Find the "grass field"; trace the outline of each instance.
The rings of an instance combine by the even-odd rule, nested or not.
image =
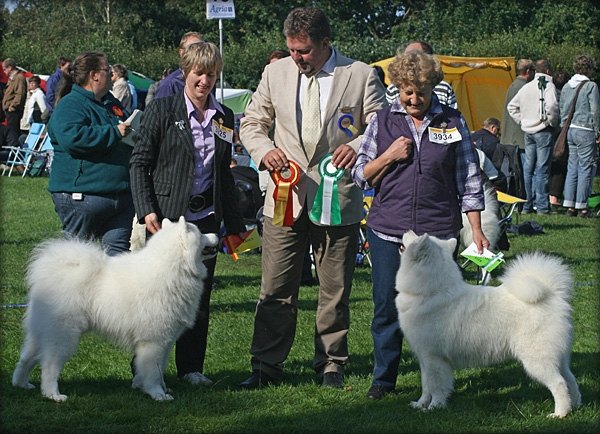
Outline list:
[[[173,389],[175,401],[157,403],[138,390],[131,389],[130,356],[93,335],[85,335],[77,354],[67,363],[59,381],[61,392],[69,396],[68,401],[59,404],[43,398],[39,391],[40,369],[35,367],[31,380],[38,388],[32,391],[14,388],[10,383],[22,341],[21,320],[25,310],[26,292],[23,276],[29,253],[39,241],[60,235],[60,225],[47,190],[47,178],[0,177],[1,230],[0,241],[0,313],[1,317],[0,346],[0,433],[388,433],[597,433],[600,427],[600,392],[599,287],[598,280],[599,256],[598,219],[569,218],[565,216],[526,216],[543,224],[545,234],[533,236],[510,235],[511,247],[506,255],[508,262],[517,253],[536,249],[554,253],[570,264],[576,283],[572,302],[575,332],[572,356],[572,370],[578,380],[584,405],[563,420],[547,419],[554,406],[550,392],[527,377],[519,364],[511,363],[484,369],[469,369],[455,372],[456,390],[447,409],[423,413],[410,407],[409,402],[420,397],[420,376],[417,363],[406,344],[402,359],[396,393],[374,403],[364,398],[372,379],[372,342],[370,331],[372,311],[370,269],[356,269],[351,304],[350,359],[346,372],[346,390],[322,389],[312,369],[314,318],[316,307],[316,288],[301,287],[297,336],[280,385],[256,391],[240,391],[236,386],[250,374],[250,347],[254,311],[260,284],[260,255],[241,255],[238,262],[221,253],[216,270],[217,286],[212,298],[211,324],[205,374],[217,383],[210,389],[195,388],[177,379],[172,358],[166,371],[166,384]]]

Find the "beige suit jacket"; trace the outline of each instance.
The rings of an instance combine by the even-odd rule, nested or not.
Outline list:
[[[372,67],[345,57],[336,52],[336,63],[332,83],[322,124],[319,142],[312,158],[308,160],[303,148],[298,121],[298,91],[300,83],[300,72],[291,57],[282,59],[266,67],[258,87],[241,121],[240,132],[241,141],[253,159],[257,167],[261,167],[263,157],[277,146],[286,154],[288,159],[297,162],[301,170],[301,176],[298,183],[293,189],[293,201],[294,219],[298,218],[305,204],[311,210],[321,179],[318,170],[319,161],[342,144],[348,144],[357,152],[362,140],[362,135],[372,116],[386,105],[385,90]],[[363,218],[362,191],[355,186],[349,171],[338,181],[338,188],[342,220],[342,225],[357,223]],[[338,125],[339,118],[345,114],[351,114],[358,133],[351,138]],[[273,195],[275,184],[270,178],[265,198],[264,215],[273,218],[274,202]],[[274,142],[270,141],[268,132],[275,119]]]

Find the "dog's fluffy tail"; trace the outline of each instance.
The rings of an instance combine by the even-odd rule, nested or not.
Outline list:
[[[46,294],[46,299],[54,291],[59,290],[63,293],[79,292],[80,288],[86,288],[101,269],[105,261],[106,256],[100,247],[93,242],[77,240],[51,239],[36,246],[29,261],[26,278],[30,291],[30,297],[39,292]]]
[[[557,296],[568,303],[572,293],[573,281],[572,274],[564,262],[556,257],[537,252],[522,255],[515,259],[508,267],[503,275],[499,279],[506,287],[508,292],[524,302],[535,304],[553,296]]]

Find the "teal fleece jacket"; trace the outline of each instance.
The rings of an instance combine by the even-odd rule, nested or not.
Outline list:
[[[48,129],[54,149],[54,153],[48,191],[53,192],[100,194],[116,193],[130,191],[129,162],[132,148],[121,141],[122,137],[117,126],[120,121],[125,121],[129,114],[110,92],[99,102],[94,99],[94,93],[74,84],[71,92],[62,98],[56,106],[48,125]]]

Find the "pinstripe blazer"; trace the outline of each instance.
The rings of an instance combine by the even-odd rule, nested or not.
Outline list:
[[[141,120],[130,162],[131,189],[138,218],[143,223],[143,217],[153,212],[157,214],[159,219],[167,218],[175,220],[186,213],[194,178],[195,152],[183,90],[174,95],[153,100],[146,108]],[[213,165],[213,182],[215,218],[219,222],[224,221],[228,234],[243,232],[245,228],[235,194],[234,180],[229,167],[231,155],[231,144],[215,136],[215,153]],[[217,112],[213,119],[229,128],[234,129],[234,116],[231,110],[221,105],[225,114]]]

